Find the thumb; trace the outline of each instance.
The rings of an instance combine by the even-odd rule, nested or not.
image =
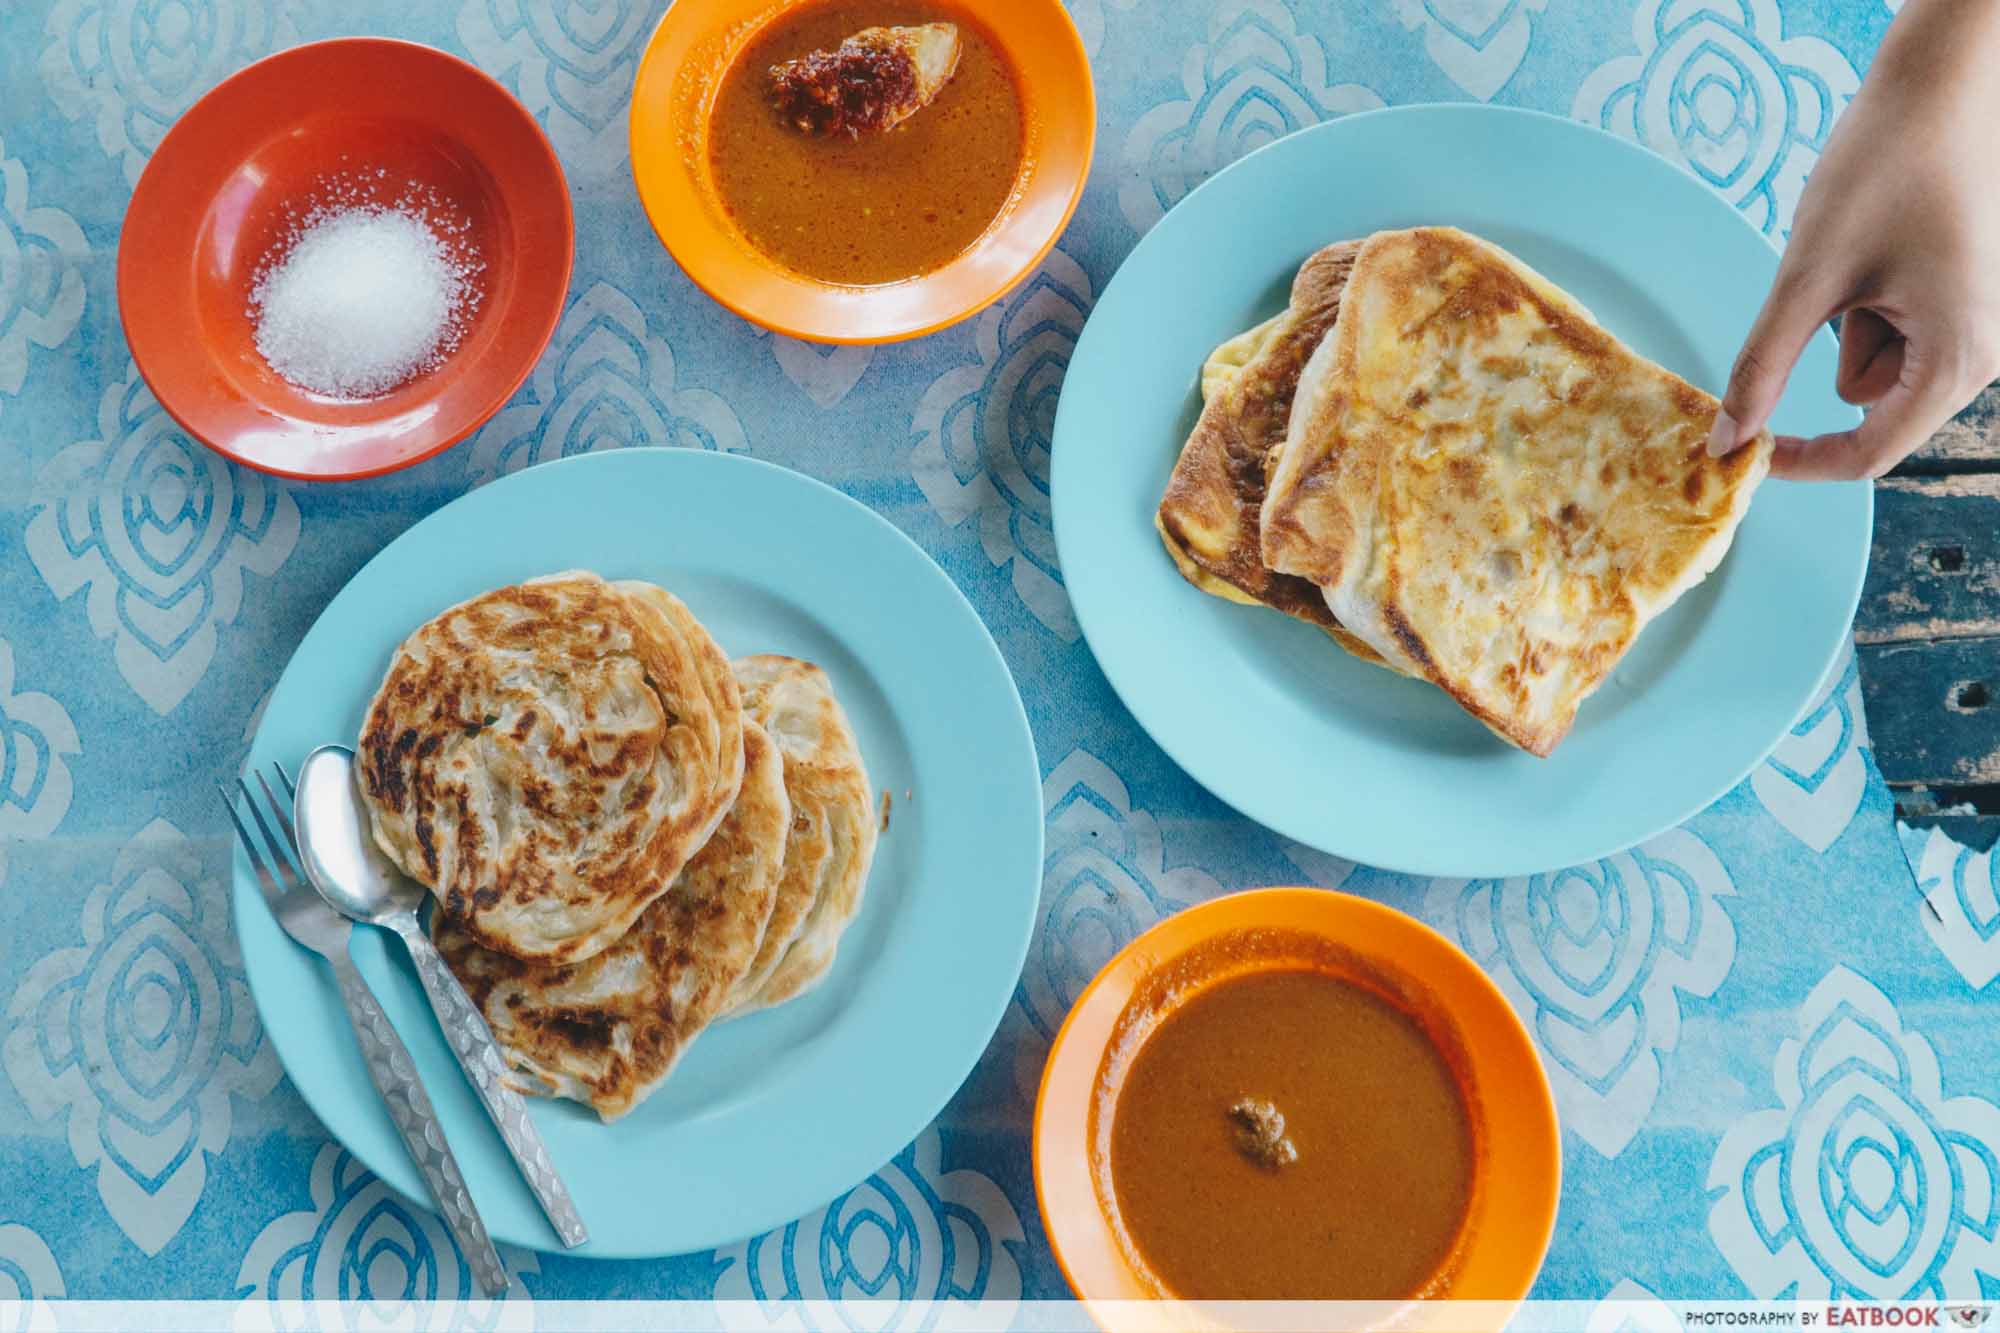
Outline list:
[[[1767,423],[1780,398],[1796,361],[1815,332],[1832,315],[1834,302],[1811,289],[1788,269],[1782,269],[1738,354],[1709,439],[1708,454],[1721,458],[1755,436]]]

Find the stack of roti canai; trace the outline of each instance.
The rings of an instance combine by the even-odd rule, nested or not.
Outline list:
[[[495,590],[442,612],[401,644],[368,713],[358,747],[362,787],[376,840],[405,871],[433,890],[433,938],[501,1043],[521,1091],[585,1101],[607,1120],[623,1115],[658,1086],[702,1029],[720,1018],[777,1004],[806,992],[828,973],[841,933],[858,912],[877,834],[875,801],[853,733],[823,670],[792,658],[756,655],[732,663],[684,604],[660,587],[573,571]]]
[[[1284,313],[1216,349],[1202,373],[1203,410],[1170,478],[1155,521],[1170,556],[1194,586],[1234,601],[1266,605],[1319,626],[1356,655],[1438,686],[1503,739],[1538,756],[1548,756],[1571,727],[1580,703],[1606,679],[1645,625],[1719,564],[1770,462],[1770,434],[1721,460],[1705,452],[1717,400],[1627,349],[1566,294],[1497,246],[1451,228],[1418,228],[1334,244],[1305,260]]]

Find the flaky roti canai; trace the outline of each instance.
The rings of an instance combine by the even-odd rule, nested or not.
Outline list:
[[[859,910],[878,835],[877,806],[853,731],[824,671],[810,663],[775,654],[740,658],[735,665],[747,714],[766,729],[783,757],[786,790],[791,803],[791,829],[776,907],[757,959],[735,988],[730,1011],[746,1012],[776,1005],[807,991],[823,979],[833,961],[840,936]]]
[[[1295,276],[1287,310],[1216,348],[1202,368],[1203,409],[1173,469],[1154,524],[1181,573],[1197,588],[1233,602],[1265,605],[1321,627],[1343,646],[1367,660],[1380,661],[1373,650],[1340,627],[1318,588],[1309,581],[1269,570],[1262,557],[1259,525],[1269,456],[1285,435],[1299,375],[1339,313],[1341,294],[1362,243],[1347,240],[1310,255]]]
[[[745,767],[740,794],[726,819],[680,875],[670,892],[647,907],[629,932],[605,950],[578,964],[532,964],[483,948],[440,915],[433,922],[436,944],[503,1046],[517,1086],[524,1092],[568,1098],[591,1105],[607,1122],[627,1113],[662,1083],[695,1038],[722,1011],[730,993],[757,953],[775,897],[792,815],[777,746],[753,721],[743,727]]]
[[[1502,737],[1537,755],[1548,755],[1570,728],[1580,702],[1601,684],[1645,625],[1718,564],[1770,463],[1770,435],[1720,460],[1705,453],[1717,400],[1625,348],[1561,290],[1497,247],[1452,228],[1425,228],[1374,234],[1356,256],[1334,325],[1302,372],[1285,439],[1276,452],[1262,511],[1262,553],[1270,569],[1316,583],[1337,620],[1402,671],[1431,680]]]
[[[357,752],[375,839],[407,873],[432,888],[443,914],[479,944],[519,958],[556,963],[587,959],[619,938],[709,838],[738,796],[744,756],[740,694],[725,656],[694,618],[665,592],[643,603],[588,572],[570,572],[492,591],[449,609],[414,631],[399,648],[366,717]]]

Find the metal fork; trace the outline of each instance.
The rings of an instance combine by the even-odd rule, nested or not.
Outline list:
[[[508,1289],[509,1277],[476,1208],[443,1132],[442,1125],[416,1073],[415,1062],[348,955],[352,923],[332,910],[304,881],[296,867],[296,839],[288,812],[292,802],[278,798],[260,771],[252,773],[283,836],[279,838],[244,779],[236,783],[268,851],[269,865],[237,810],[232,793],[217,786],[267,902],[282,928],[294,941],[330,963],[369,1073],[411,1158],[420,1171],[482,1294],[500,1296]],[[289,795],[294,791],[291,777],[275,762],[272,767]]]

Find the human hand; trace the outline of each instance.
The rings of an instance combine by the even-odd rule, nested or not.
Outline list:
[[[1777,277],[1734,365],[1708,448],[1717,457],[1751,440],[1765,425],[1805,344],[1828,318],[1843,315],[1835,390],[1850,403],[1870,405],[1863,425],[1812,439],[1778,436],[1772,473],[1792,479],[1845,479],[1880,476],[1913,451],[2000,373],[2000,5],[1986,0],[1909,0],[1806,184]]]

